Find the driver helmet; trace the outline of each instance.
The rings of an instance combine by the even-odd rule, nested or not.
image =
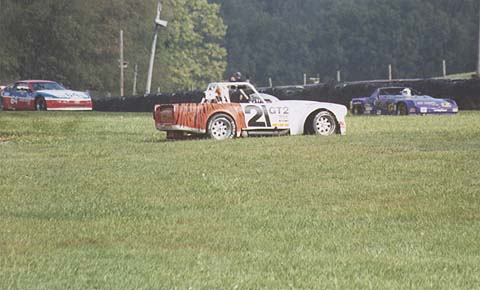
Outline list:
[[[411,91],[411,89],[407,88],[406,88],[402,90],[402,96],[406,97],[410,97],[412,96]]]
[[[236,72],[234,75],[234,76],[237,80],[241,79],[242,75],[241,72]]]

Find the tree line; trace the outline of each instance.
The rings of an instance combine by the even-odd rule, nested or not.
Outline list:
[[[479,0],[211,0],[163,0],[162,18],[169,21],[168,27],[160,31],[153,86],[163,91],[171,91],[204,87],[210,81],[222,79],[237,71],[247,74],[260,85],[266,85],[271,77],[275,84],[293,84],[302,82],[303,74],[320,77],[322,81],[336,80],[336,72],[340,70],[344,80],[384,79],[388,76],[387,65],[392,64],[394,77],[400,78],[440,76],[442,71],[442,60],[446,60],[450,72],[475,71],[479,12]],[[124,29],[125,57],[129,63],[126,72],[126,90],[133,85],[133,66],[138,63],[139,71],[138,87],[140,92],[145,83],[157,0],[0,0],[0,84],[20,78],[37,78],[57,80],[69,86],[119,94],[119,31]]]
[[[228,68],[230,72],[237,70],[249,72],[262,84],[267,84],[267,78],[272,77],[277,84],[297,84],[302,82],[303,73],[313,76],[319,75],[323,81],[336,80],[336,71],[341,70],[343,79],[351,81],[359,80],[388,78],[388,64],[392,65],[394,78],[427,78],[442,75],[442,60],[446,60],[449,72],[470,72],[476,69],[480,1],[475,0],[280,0],[218,0],[222,5],[221,13],[228,27],[225,44],[228,51]]]

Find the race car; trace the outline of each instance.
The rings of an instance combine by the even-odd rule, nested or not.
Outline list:
[[[8,85],[1,91],[1,97],[4,109],[11,110],[88,110],[92,110],[92,101],[90,96],[87,92],[83,92],[68,90],[56,82],[43,80],[21,80]]]
[[[346,125],[345,118],[348,111],[346,107],[338,104],[295,100],[282,101],[275,97],[267,94],[259,93],[253,85],[247,82],[219,82],[209,84],[201,103],[168,104],[157,104],[154,109],[154,117],[156,128],[161,131],[167,131],[167,139],[185,139],[205,136],[218,140],[223,140],[238,137],[258,136],[312,134],[322,135],[341,134],[346,134]]]
[[[403,87],[383,87],[375,90],[370,97],[362,98],[355,98],[351,100],[350,105],[351,113],[355,115],[407,115],[446,114],[454,114],[458,113],[458,107],[455,101],[450,99],[439,99],[424,95],[414,89]]]

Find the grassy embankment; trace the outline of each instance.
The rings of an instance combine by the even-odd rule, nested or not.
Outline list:
[[[456,116],[398,117],[348,117],[348,135],[323,138],[315,136],[298,136],[218,142],[207,140],[180,142],[164,142],[164,134],[155,132],[150,114],[58,113],[36,113],[0,112],[0,289],[188,289],[268,289],[281,288],[351,289],[480,289],[480,112],[464,112]]]

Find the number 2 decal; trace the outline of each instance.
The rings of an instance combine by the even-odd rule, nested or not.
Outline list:
[[[271,123],[269,115],[267,109],[265,105],[259,106],[253,105],[249,105],[245,107],[245,114],[253,114],[253,110],[255,112],[254,116],[248,121],[248,126],[251,127],[271,127]],[[259,122],[259,119],[263,117],[264,115],[265,117],[265,121],[267,122]]]

